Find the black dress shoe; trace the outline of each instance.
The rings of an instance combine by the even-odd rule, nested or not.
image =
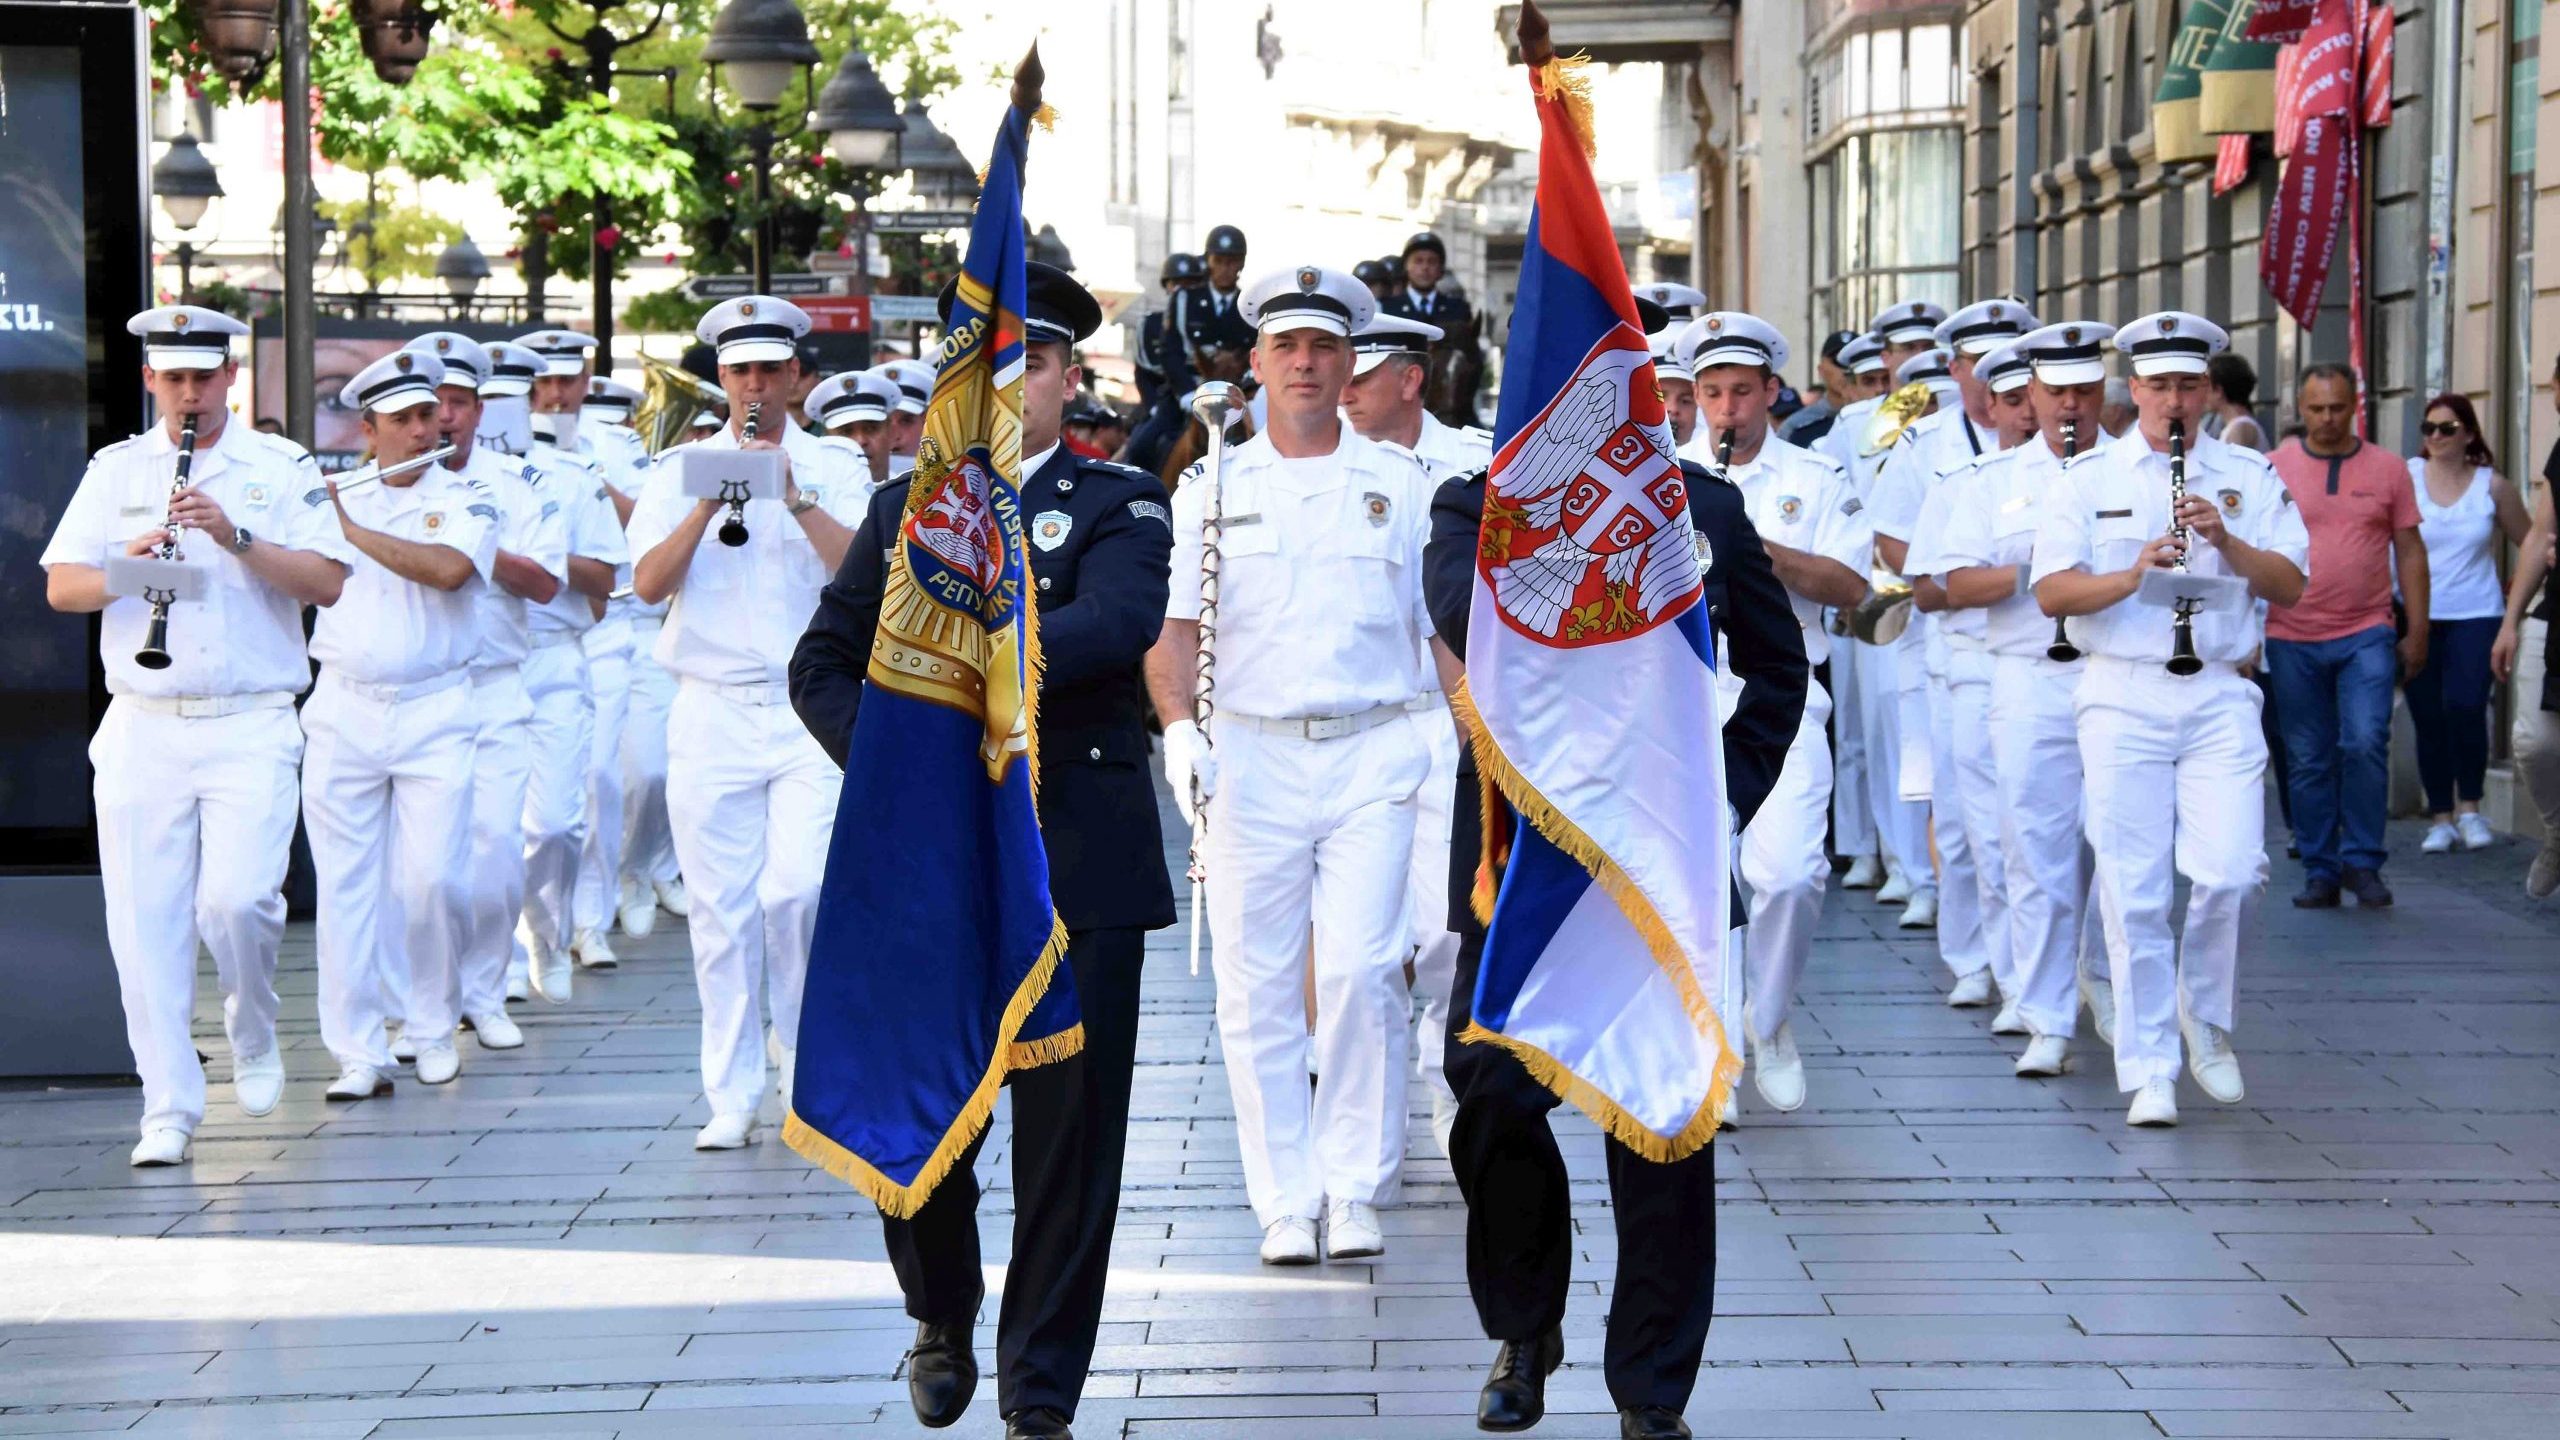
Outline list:
[[[954,1424],[969,1407],[979,1375],[972,1348],[972,1327],[967,1323],[944,1325],[920,1321],[914,1346],[906,1356],[911,1404],[920,1423],[929,1428],[942,1428]]]
[[[1038,1407],[1007,1417],[1006,1440],[1074,1440],[1066,1418],[1053,1409]]]
[[[1621,1440],[1691,1440],[1692,1432],[1678,1412],[1663,1406],[1643,1406],[1620,1410]]]
[[[2377,871],[2351,868],[2344,872],[2344,885],[2347,891],[2353,894],[2360,908],[2388,908],[2395,902],[2392,892]]]
[[[2303,909],[2336,908],[2340,903],[2340,888],[2336,880],[2316,876],[2307,879],[2301,892],[2292,897],[2292,906]]]
[[[1513,1432],[1533,1428],[1544,1417],[1544,1383],[1560,1365],[1564,1354],[1560,1328],[1553,1328],[1531,1341],[1503,1341],[1479,1398],[1478,1429],[1493,1432]]]

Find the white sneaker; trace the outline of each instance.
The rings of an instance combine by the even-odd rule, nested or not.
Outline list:
[[[191,1132],[173,1127],[159,1127],[145,1132],[131,1154],[129,1164],[135,1168],[151,1168],[171,1166],[187,1163],[191,1158]]]
[[[657,912],[657,900],[654,890],[647,882],[631,875],[622,878],[617,907],[617,919],[623,933],[630,938],[646,938],[654,928]]]
[[[1301,1217],[1284,1217],[1266,1226],[1259,1253],[1263,1264],[1277,1266],[1301,1266],[1315,1264],[1319,1257],[1315,1222]]]
[[[1437,1083],[1427,1083],[1431,1111],[1430,1124],[1434,1139],[1441,1154],[1447,1159],[1451,1154],[1451,1144],[1457,1112],[1456,1101]]]
[[[2238,1103],[2245,1098],[2245,1087],[2238,1062],[2227,1032],[2214,1025],[2195,1021],[2187,1015],[2182,1004],[2180,1008],[2180,1028],[2188,1054],[2190,1072],[2198,1085],[2211,1099],[2224,1104]]]
[[[2116,1011],[2111,984],[2083,973],[2078,980],[2079,999],[2090,1015],[2094,1032],[2103,1044],[2112,1049],[2115,1037]]]
[[[1782,1021],[1773,1035],[1759,1042],[1752,1055],[1752,1074],[1755,1086],[1762,1098],[1773,1110],[1791,1112],[1801,1107],[1806,1097],[1806,1084],[1802,1062],[1792,1037],[1791,1022]]]
[[[408,1064],[415,1061],[418,1052],[415,1042],[409,1037],[404,1028],[392,1030],[388,1044],[388,1052],[396,1064]]]
[[[572,998],[574,966],[569,956],[555,948],[547,938],[536,935],[530,927],[519,925],[516,937],[528,956],[528,974],[533,992],[549,1004],[564,1004]]]
[[[235,1103],[244,1115],[255,1118],[270,1114],[279,1105],[286,1072],[279,1050],[270,1050],[266,1055],[248,1059],[234,1058],[234,1077]]]
[[[1912,882],[1898,866],[1889,866],[1887,870],[1885,879],[1874,898],[1880,904],[1887,906],[1906,903],[1915,891]]]
[[[1994,1035],[2011,1036],[2030,1034],[2030,1028],[2019,1012],[2019,1001],[2007,998],[1996,1013],[1991,1025],[1991,1030]]]
[[[451,1039],[436,1043],[420,1046],[416,1063],[416,1077],[422,1084],[439,1085],[451,1082],[459,1073],[459,1052]]]
[[[1951,1008],[1975,1008],[1991,1003],[1994,997],[1994,981],[1988,966],[1958,978],[1945,1003]]]
[[[1840,881],[1841,888],[1848,890],[1863,890],[1877,888],[1885,878],[1883,867],[1877,857],[1871,854],[1857,856]]]
[[[1333,1260],[1348,1260],[1378,1256],[1384,1252],[1384,1240],[1374,1207],[1362,1202],[1328,1201],[1324,1230],[1326,1257]]]
[[[2455,827],[2450,823],[2438,822],[2431,825],[2422,841],[2421,852],[2427,854],[2450,854],[2456,846],[2458,836]]]
[[[680,918],[688,917],[690,912],[689,898],[682,877],[671,881],[657,882],[654,886],[654,892],[658,903],[668,914]]]
[[[717,1151],[741,1149],[754,1142],[754,1120],[750,1113],[716,1115],[697,1132],[693,1147],[700,1151]]]
[[[2148,1082],[2138,1090],[2127,1114],[2126,1124],[2137,1127],[2172,1127],[2178,1123],[2174,1081],[2164,1078]]]
[[[2456,824],[2463,847],[2468,850],[2480,850],[2489,848],[2497,844],[2497,836],[2483,816],[2476,812],[2467,812],[2458,816]]]
[[[789,1113],[793,1100],[796,1069],[796,1048],[776,1045],[777,1054],[773,1062],[778,1081],[778,1091],[784,1113]]]
[[[2067,1041],[2064,1037],[2037,1035],[2015,1064],[2014,1074],[2021,1078],[2038,1078],[2060,1076],[2066,1072]]]
[[[519,1003],[530,999],[531,993],[528,973],[515,967],[511,963],[505,982],[504,999],[509,1003]]]
[[[1904,929],[1934,928],[1937,922],[1938,908],[1938,896],[1934,888],[1916,890],[1897,922],[1898,927]]]
[[[333,1102],[358,1101],[392,1094],[394,1087],[391,1079],[370,1067],[362,1064],[347,1064],[325,1091],[325,1098]]]
[[[578,931],[571,945],[571,955],[579,967],[597,970],[609,970],[618,967],[618,957],[612,949],[604,932],[600,929],[589,927]]]
[[[486,1050],[502,1050],[520,1048],[525,1042],[520,1029],[511,1018],[501,1012],[465,1016],[462,1025],[474,1032],[479,1048]]]

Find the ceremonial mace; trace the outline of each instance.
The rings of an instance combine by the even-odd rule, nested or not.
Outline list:
[[[1202,481],[1207,487],[1202,532],[1200,599],[1192,716],[1202,749],[1214,754],[1210,733],[1214,710],[1214,653],[1221,566],[1222,474],[1225,429],[1229,419],[1241,405],[1241,396],[1230,383],[1212,382],[1199,387],[1189,409],[1207,431]],[[1196,762],[1190,778],[1193,820],[1187,877],[1191,888],[1189,954],[1190,974],[1199,974],[1205,872],[1201,843],[1206,830],[1208,795],[1203,795]]]

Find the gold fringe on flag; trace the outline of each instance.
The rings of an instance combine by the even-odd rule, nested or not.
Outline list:
[[[1539,100],[1557,100],[1563,107],[1587,159],[1596,158],[1596,140],[1590,78],[1586,71],[1591,62],[1586,53],[1568,56],[1558,56],[1533,71],[1533,92]]]

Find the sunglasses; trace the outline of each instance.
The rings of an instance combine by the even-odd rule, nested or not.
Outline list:
[[[2466,429],[2458,422],[2428,422],[2422,422],[2420,429],[2425,435],[2448,438],[2464,434]]]

